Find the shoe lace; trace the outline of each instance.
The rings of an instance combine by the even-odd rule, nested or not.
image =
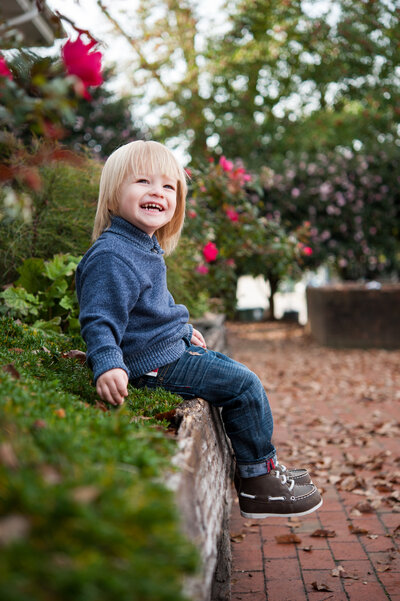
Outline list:
[[[294,480],[289,478],[279,469],[278,470],[276,465],[275,473],[275,477],[279,478],[283,484],[288,486],[290,492],[291,492],[295,484]],[[286,466],[279,466],[279,468],[285,467]]]

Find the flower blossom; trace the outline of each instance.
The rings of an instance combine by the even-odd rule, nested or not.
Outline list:
[[[198,272],[200,274],[205,275],[209,272],[209,268],[205,265],[201,264],[196,267],[196,272]]]
[[[67,41],[62,50],[62,58],[69,75],[76,75],[81,81],[84,87],[83,95],[88,101],[92,98],[86,89],[90,86],[98,86],[102,84],[103,80],[101,70],[101,62],[102,56],[101,52],[89,52],[97,43],[93,40],[88,44],[84,44],[79,35],[78,38],[73,42],[70,40]]]
[[[313,254],[313,250],[312,248],[308,246],[304,246],[302,249],[303,254],[305,254],[307,256],[311,256]]]
[[[246,183],[251,181],[251,175],[247,173],[243,167],[239,167],[232,173],[231,178],[239,181],[242,186]]]
[[[219,252],[216,246],[213,242],[208,242],[203,248],[203,254],[205,261],[209,263],[215,261]]]
[[[12,80],[13,78],[13,76],[6,63],[4,57],[0,55],[0,77],[4,77],[9,79]]]
[[[229,208],[226,209],[226,214],[229,219],[233,222],[237,222],[239,219],[239,214],[234,209],[229,207]]]
[[[188,217],[191,219],[192,219],[196,218],[197,214],[197,212],[193,209],[189,209],[187,213]]]
[[[220,158],[219,163],[219,164],[225,172],[231,172],[233,168],[233,162],[226,159],[226,157],[222,155]]]

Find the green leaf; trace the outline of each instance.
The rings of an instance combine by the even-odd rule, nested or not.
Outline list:
[[[26,316],[29,314],[34,315],[38,315],[38,310],[39,300],[37,296],[29,293],[22,287],[11,287],[0,293],[0,297],[4,299],[5,304],[21,316]]]
[[[44,264],[44,260],[40,258],[27,258],[24,262],[18,269],[20,276],[16,282],[16,285],[25,288],[30,293],[34,294],[46,287],[46,282]]]
[[[71,276],[74,272],[78,263],[78,259],[69,255],[58,254],[54,256],[53,260],[46,261],[44,266],[46,274],[51,280],[55,280],[58,278],[65,276]]]
[[[73,295],[66,295],[64,296],[63,296],[59,303],[61,307],[62,307],[67,310],[73,310],[74,308],[74,300],[72,296]]]
[[[47,331],[60,332],[61,317],[59,316],[47,321],[43,320],[39,320],[35,321],[32,327],[42,331]]]

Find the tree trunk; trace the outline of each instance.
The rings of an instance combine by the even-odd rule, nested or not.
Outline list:
[[[277,292],[280,279],[278,277],[269,275],[268,279],[270,286],[270,295],[268,299],[269,301],[269,308],[270,314],[269,319],[272,321],[276,320],[275,313],[275,293]]]

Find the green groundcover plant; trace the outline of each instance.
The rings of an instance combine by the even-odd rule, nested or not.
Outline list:
[[[111,410],[97,399],[88,368],[70,350],[83,348],[81,339],[51,332],[46,333],[3,316],[0,320],[0,596],[3,601],[46,601],[50,599],[82,601],[118,600],[123,601],[183,601],[182,579],[195,571],[197,560],[193,547],[182,536],[172,493],[161,483],[171,469],[170,460],[176,448],[174,438],[166,435],[166,424],[162,414],[174,407],[180,399],[165,392],[131,391],[127,401],[119,410]]]

